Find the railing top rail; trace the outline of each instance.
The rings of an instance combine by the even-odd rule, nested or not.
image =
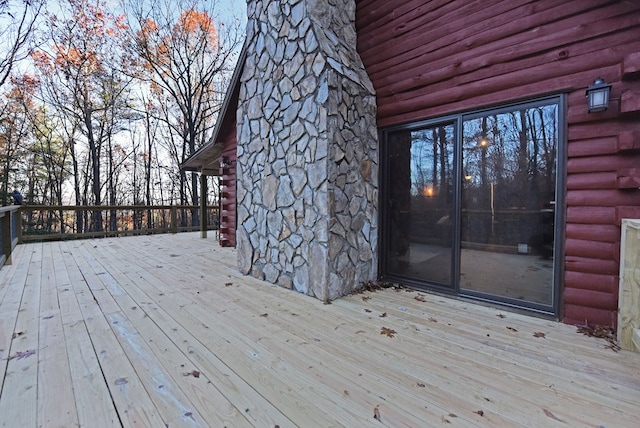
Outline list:
[[[12,212],[17,211],[19,210],[21,206],[19,205],[10,205],[8,206],[4,206],[0,207],[0,213],[3,214],[7,212]]]
[[[80,210],[137,210],[170,209],[174,208],[181,209],[198,209],[200,205],[88,205],[29,205],[14,206],[23,210],[63,210],[67,211]],[[208,205],[207,208],[217,208],[217,205]]]

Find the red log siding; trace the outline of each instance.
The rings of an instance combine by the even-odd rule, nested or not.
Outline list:
[[[399,2],[384,0],[357,0],[358,49],[377,92],[379,127],[385,127],[556,93],[567,93],[567,165],[565,266],[562,317],[568,323],[615,324],[617,308],[621,213],[640,213],[640,190],[620,188],[630,183],[629,172],[640,165],[640,47],[640,2],[592,0],[456,0],[410,0]],[[595,115],[586,112],[585,88],[600,76],[613,85],[609,110]]]
[[[221,168],[220,197],[221,218],[220,227],[220,236],[219,241],[221,246],[236,247],[236,165],[237,151],[236,126],[226,126],[219,137],[224,143],[224,147],[222,153],[222,157],[227,158],[232,166]],[[233,118],[235,123],[235,113],[232,113]]]

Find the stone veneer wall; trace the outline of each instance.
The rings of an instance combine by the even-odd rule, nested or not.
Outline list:
[[[355,0],[248,0],[247,58],[241,83],[238,111],[238,145],[237,174],[238,219],[237,242],[238,266],[242,272],[328,301],[349,293],[363,283],[377,277],[378,189],[378,153],[375,92],[356,50]]]

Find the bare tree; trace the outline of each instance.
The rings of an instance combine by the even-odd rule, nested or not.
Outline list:
[[[45,102],[53,107],[73,125],[73,129],[80,132],[87,145],[88,155],[84,168],[85,179],[82,188],[77,187],[76,201],[84,204],[101,205],[103,200],[103,170],[102,159],[105,149],[110,156],[108,143],[113,134],[121,129],[119,122],[125,117],[126,101],[130,79],[120,72],[125,66],[120,45],[124,36],[124,23],[122,17],[115,17],[106,12],[105,2],[101,0],[94,2],[86,0],[67,0],[65,4],[69,16],[63,19],[51,14],[47,15],[46,24],[51,45],[47,50],[33,51],[32,56],[45,84]],[[99,231],[103,229],[101,212],[94,209],[88,229]],[[74,151],[74,161],[78,161],[78,153]],[[73,135],[74,143],[77,136]]]
[[[144,72],[139,77],[149,85],[160,101],[161,113],[157,118],[165,123],[172,135],[170,140],[177,144],[170,151],[179,163],[183,162],[210,138],[226,87],[225,76],[229,75],[235,62],[235,53],[240,41],[238,28],[217,28],[214,21],[216,3],[195,0],[161,1],[146,2],[131,1],[128,6],[135,21],[134,50],[141,60]],[[191,193],[191,204],[199,204],[197,176],[192,174],[190,186],[185,173],[180,171],[180,203],[188,203],[187,193]]]
[[[28,47],[38,18],[45,4],[45,0],[22,0],[18,1],[0,0],[0,47],[5,49],[0,49],[3,53],[0,57],[0,88],[6,83],[9,78],[16,63],[23,60],[28,57],[29,51]]]

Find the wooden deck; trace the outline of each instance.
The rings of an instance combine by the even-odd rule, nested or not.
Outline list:
[[[606,349],[606,341],[577,334],[574,327],[437,296],[390,289],[348,297],[327,306],[314,299],[240,275],[235,268],[235,251],[219,247],[213,239],[200,239],[198,234],[182,234],[19,245],[14,254],[14,264],[0,268],[0,425],[4,427],[277,427],[372,427],[497,426],[562,427],[637,427],[640,415],[640,354]]]

